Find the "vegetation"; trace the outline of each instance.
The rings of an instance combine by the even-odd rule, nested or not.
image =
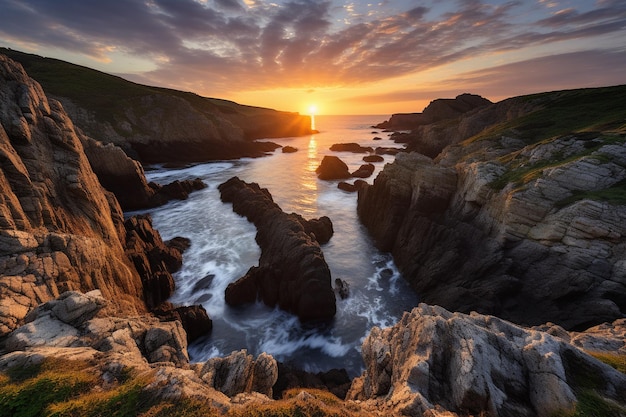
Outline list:
[[[622,373],[626,374],[626,354],[622,354],[603,352],[587,352],[592,356],[604,363],[608,364]]]
[[[261,114],[271,112],[275,114],[274,110],[250,106],[240,105],[232,101],[202,97],[193,93],[143,85],[131,82],[119,77],[78,65],[59,60],[21,52],[5,48],[0,48],[0,53],[22,64],[28,74],[39,82],[47,93],[55,96],[68,98],[81,107],[93,112],[100,121],[107,122],[113,122],[124,113],[125,109],[135,103],[143,97],[156,95],[173,96],[186,100],[193,108],[210,118],[217,112],[229,115],[239,114],[244,115]]]
[[[257,403],[235,407],[228,411],[218,409],[202,401],[191,399],[173,401],[157,398],[145,388],[149,383],[149,377],[135,374],[132,370],[126,369],[112,382],[105,382],[99,379],[99,373],[89,363],[54,359],[47,359],[41,365],[22,368],[15,368],[4,374],[0,374],[0,417],[201,417],[223,415],[231,417],[285,417],[289,416],[312,417],[344,417],[368,415],[359,411],[357,406],[345,403],[327,391],[309,389],[303,394],[297,389],[286,391],[282,401],[273,401],[261,405]]]
[[[578,394],[578,403],[577,403],[574,411],[562,411],[555,414],[554,417],[622,417],[626,416],[626,409],[611,401],[603,398],[593,391],[591,390],[584,390]]]

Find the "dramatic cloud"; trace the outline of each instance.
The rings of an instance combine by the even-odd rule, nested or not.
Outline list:
[[[589,49],[589,43],[599,39],[610,39],[614,43],[601,45],[605,49],[624,48],[626,36],[626,4],[622,1],[553,1],[539,0],[535,2],[470,0],[424,1],[417,8],[414,1],[387,0],[376,3],[300,0],[277,1],[249,0],[56,0],[0,0],[0,40],[13,45],[38,45],[41,51],[53,48],[86,55],[102,61],[111,59],[113,52],[152,61],[154,71],[131,75],[135,80],[205,92],[219,92],[283,88],[313,88],[360,85],[412,74],[478,57],[488,57],[517,50],[521,54],[561,42],[571,42],[566,51]]]

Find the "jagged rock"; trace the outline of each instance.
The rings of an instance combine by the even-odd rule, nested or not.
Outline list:
[[[464,312],[475,311],[496,315],[522,324],[535,325],[551,321],[569,330],[583,330],[593,325],[623,317],[626,308],[624,249],[620,239],[626,234],[626,206],[592,199],[574,199],[571,204],[561,203],[574,195],[617,187],[626,177],[624,144],[595,142],[592,150],[585,146],[588,139],[570,135],[527,146],[521,141],[502,136],[487,145],[481,141],[448,147],[435,161],[415,154],[399,155],[394,163],[387,165],[372,186],[360,191],[358,210],[360,218],[370,231],[381,249],[392,253],[403,275],[425,302]],[[562,163],[555,162],[524,179],[524,185],[513,182],[502,188],[493,185],[513,169],[498,158],[511,154],[518,155],[515,164],[546,163],[556,156],[566,158]]]
[[[346,179],[351,177],[348,167],[342,160],[335,156],[324,156],[324,157],[320,165],[316,170],[317,175],[319,179],[325,180]]]
[[[256,391],[272,398],[272,389],[278,377],[278,367],[274,358],[265,353],[261,353],[255,361],[252,355],[248,355],[246,350],[242,350],[221,358],[213,358],[208,360],[197,372],[200,377],[208,384],[226,395],[230,397],[240,393]]]
[[[494,416],[548,416],[573,409],[581,388],[592,389],[601,396],[625,405],[626,376],[561,340],[541,332],[522,328],[495,317],[472,314],[451,313],[442,308],[421,304],[410,313],[405,313],[399,323],[388,329],[374,328],[363,343],[362,352],[367,371],[353,382],[348,398],[368,401],[383,410],[418,416],[442,409],[465,415],[487,413]],[[589,382],[592,375],[594,383]]]
[[[83,151],[82,134],[75,129],[60,103],[47,99],[40,85],[28,77],[20,65],[0,54],[0,187],[2,198],[0,202],[0,335],[5,335],[17,326],[30,310],[40,303],[48,301],[69,290],[89,291],[98,288],[106,299],[112,301],[110,309],[136,313],[145,311],[140,277],[124,253],[125,231],[123,227],[123,216],[117,201],[102,188]]]
[[[278,362],[278,378],[273,388],[273,394],[275,399],[281,399],[284,391],[294,388],[315,388],[329,391],[341,399],[345,399],[347,392],[350,387],[351,381],[345,369],[334,369],[324,372],[312,373],[298,369],[286,364]]]
[[[352,177],[361,178],[366,178],[370,177],[373,173],[375,169],[374,165],[370,163],[362,165],[357,170],[352,173]]]
[[[346,281],[336,277],[335,282],[335,290],[339,295],[341,299],[345,299],[348,298],[349,294],[349,283]]]
[[[590,352],[604,352],[617,353],[622,355],[626,355],[626,319],[618,319],[611,323],[603,323],[588,329],[583,332],[570,332],[569,336],[570,340],[573,345]]]
[[[232,202],[234,211],[247,217],[257,228],[256,241],[262,249],[258,267],[252,267],[246,275],[227,287],[225,295],[227,304],[236,305],[255,301],[258,297],[270,306],[278,305],[283,309],[293,312],[302,320],[324,320],[332,318],[336,312],[335,297],[332,289],[330,273],[317,239],[327,240],[332,233],[332,224],[328,218],[324,218],[308,222],[298,215],[284,213],[272,199],[268,189],[262,189],[255,183],[248,184],[235,177],[218,186],[223,202]]]
[[[379,155],[369,155],[364,157],[363,156],[363,161],[366,162],[370,163],[377,162],[383,162],[385,158]]]
[[[164,302],[152,311],[157,317],[163,321],[172,321],[176,320],[180,321],[187,334],[187,342],[190,343],[201,337],[209,334],[212,329],[212,322],[203,306],[199,305],[174,307],[170,302]]]
[[[373,148],[369,147],[364,147],[356,143],[343,143],[339,144],[333,144],[330,148],[331,151],[338,152],[367,153],[373,152]]]

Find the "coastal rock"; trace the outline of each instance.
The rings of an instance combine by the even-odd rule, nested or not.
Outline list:
[[[317,175],[319,179],[326,180],[346,179],[351,177],[348,167],[342,160],[335,156],[324,156],[324,157],[320,165],[316,170]]]
[[[374,162],[383,162],[385,158],[379,155],[369,155],[364,157],[363,156],[363,161],[366,162],[370,163]]]
[[[147,183],[143,168],[140,163],[128,157],[122,149],[110,143],[105,145],[85,136],[83,142],[88,159],[101,184],[109,191],[114,193],[123,210],[128,211],[157,207],[173,199],[185,200],[192,191],[206,188],[206,186],[200,179],[179,181],[164,185],[153,183]]]
[[[298,149],[294,147],[290,146],[284,146],[282,149],[282,153],[294,153],[298,151]]]
[[[373,148],[369,147],[364,147],[356,143],[343,143],[339,144],[333,144],[330,148],[331,151],[338,152],[367,153],[373,152]]]
[[[332,224],[328,218],[308,222],[298,215],[284,213],[272,199],[268,189],[262,189],[255,183],[248,184],[235,177],[219,186],[222,200],[233,204],[233,210],[239,214],[247,217],[257,228],[256,241],[262,249],[258,267],[252,267],[245,276],[230,284],[226,291],[226,301],[232,306],[255,301],[258,297],[270,306],[277,305],[281,308],[294,313],[302,320],[326,320],[332,318],[336,312],[335,299],[331,283],[330,271],[325,261],[317,236],[324,240],[332,233]]]
[[[366,178],[370,177],[373,173],[375,169],[374,165],[370,163],[362,165],[357,170],[352,173],[352,177],[361,178]]]
[[[388,329],[374,328],[363,344],[362,353],[367,368],[362,376],[354,381],[347,398],[367,402],[374,408],[404,415],[418,416],[442,410],[462,415],[487,413],[494,416],[548,416],[573,410],[581,388],[590,389],[602,397],[626,405],[623,394],[626,390],[626,376],[561,340],[542,332],[522,328],[495,317],[476,314],[451,313],[442,308],[421,304],[410,313],[405,313],[399,323]]]
[[[431,101],[427,107],[420,113],[394,114],[389,120],[375,126],[376,128],[396,130],[411,130],[416,128],[421,125],[428,125],[443,120],[457,118],[463,114],[475,109],[487,106],[493,103],[489,100],[477,95],[465,93],[453,99],[438,99]]]
[[[180,321],[186,333],[188,344],[210,333],[213,327],[212,322],[203,306],[199,305],[187,306],[182,306],[176,307],[168,302],[164,302],[151,312],[162,321]]]
[[[332,369],[328,371],[314,373],[301,370],[284,363],[278,362],[278,378],[273,388],[273,394],[275,399],[281,399],[284,391],[295,388],[312,388],[324,390],[328,390],[340,399],[345,399],[347,393],[350,387],[351,381],[347,373],[344,369]]]
[[[373,183],[359,193],[358,214],[382,250],[391,252],[399,269],[424,302],[463,312],[477,311],[527,325],[552,322],[568,330],[578,331],[623,317],[626,312],[626,297],[623,237],[625,233],[626,207],[620,198],[626,178],[624,137],[608,132],[585,132],[555,136],[552,130],[543,133],[550,137],[540,140],[533,135],[541,133],[533,123],[526,127],[525,117],[531,109],[543,119],[550,120],[552,102],[569,104],[581,91],[550,93],[538,98],[511,99],[465,114],[454,123],[461,138],[482,123],[486,133],[447,147],[434,160],[414,153],[398,156],[395,162],[386,166]],[[591,90],[585,92],[600,103],[605,102],[607,93],[621,98],[623,87]],[[500,127],[521,124],[520,131]],[[519,132],[530,128],[533,136]],[[581,111],[577,108],[565,107],[570,111]]]
[[[16,328],[29,311],[37,305],[53,299],[67,290],[89,291],[98,288],[106,300],[111,300],[110,309],[134,313],[145,311],[141,279],[124,252],[125,232],[123,225],[123,215],[115,198],[102,188],[83,151],[81,136],[59,103],[46,97],[40,85],[29,78],[20,65],[0,54],[0,190],[3,197],[0,201],[0,335],[4,335]]]
[[[197,372],[201,379],[211,386],[230,397],[240,393],[249,392],[258,392],[272,398],[272,389],[278,378],[278,366],[274,358],[265,353],[260,354],[255,361],[252,355],[248,355],[246,349],[233,353],[226,357],[209,359]]]

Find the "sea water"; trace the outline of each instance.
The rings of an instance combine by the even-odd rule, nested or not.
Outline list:
[[[297,153],[282,153],[279,149],[268,157],[207,163],[174,169],[155,167],[146,171],[147,180],[163,184],[176,180],[200,178],[208,185],[206,189],[192,193],[186,201],[174,201],[151,211],[154,225],[166,241],[179,235],[191,239],[191,247],[184,253],[182,270],[175,274],[176,290],[170,301],[183,305],[202,304],[214,322],[211,336],[200,339],[189,346],[191,361],[200,361],[244,349],[255,356],[266,351],[278,360],[312,372],[325,371],[334,368],[345,368],[352,378],[364,369],[360,353],[360,344],[373,326],[385,327],[393,325],[403,313],[417,304],[416,297],[396,268],[390,255],[377,250],[364,227],[360,224],[356,211],[356,194],[337,189],[337,181],[321,181],[314,172],[325,155],[337,155],[354,171],[363,163],[363,154],[329,151],[331,144],[353,142],[366,146],[401,147],[389,139],[388,134],[369,127],[385,119],[385,116],[316,116],[316,126],[321,132],[309,136],[271,140],[277,143],[298,148]],[[217,186],[235,175],[247,182],[255,182],[269,190],[277,204],[286,212],[295,212],[308,219],[327,215],[333,222],[334,236],[322,248],[334,281],[338,277],[349,284],[349,298],[337,300],[337,314],[330,324],[323,326],[303,326],[294,315],[260,303],[234,308],[224,302],[224,292],[228,284],[243,276],[250,267],[258,264],[260,250],[255,241],[256,227],[232,211],[232,206],[221,202]],[[385,155],[385,162],[375,163],[376,171],[367,181],[371,183],[384,164],[393,160],[393,156]]]

